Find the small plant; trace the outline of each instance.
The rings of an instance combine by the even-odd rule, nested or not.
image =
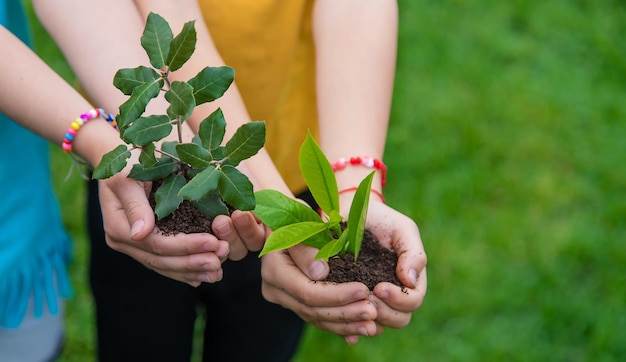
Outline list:
[[[124,169],[133,149],[140,149],[139,163],[133,165],[129,177],[141,181],[159,181],[160,185],[155,192],[155,212],[159,220],[170,214],[185,200],[189,200],[200,211],[210,217],[222,214],[229,214],[230,207],[241,210],[253,210],[256,202],[251,181],[235,168],[240,162],[255,155],[265,144],[265,122],[249,122],[238,128],[232,138],[222,147],[226,124],[223,114],[219,108],[200,123],[198,135],[189,143],[184,143],[182,137],[182,127],[196,106],[220,98],[234,80],[234,70],[229,67],[206,67],[187,82],[170,79],[171,73],[179,69],[189,60],[195,49],[196,35],[194,21],[187,22],[179,34],[174,37],[168,22],[157,14],[150,13],[140,42],[147,53],[152,67],[140,66],[136,68],[119,70],[114,77],[114,85],[126,95],[131,96],[119,108],[119,114],[116,118],[122,140],[126,143],[105,154],[92,175],[97,179],[108,178]],[[143,115],[149,103],[162,92],[169,105],[165,115]],[[177,131],[178,141],[162,142],[160,149],[156,144],[170,134],[175,127]]]
[[[343,228],[344,221],[339,211],[339,193],[334,173],[328,160],[309,132],[300,150],[299,163],[302,175],[314,198],[324,213],[324,218],[308,206],[273,190],[263,190],[256,192],[257,206],[253,211],[261,221],[273,230],[259,255],[288,248],[300,243],[319,248],[317,258],[327,260],[336,255],[342,256],[347,253],[354,255],[354,261],[358,258],[364,232],[371,185],[374,173],[370,173],[358,186],[349,213],[349,217]]]

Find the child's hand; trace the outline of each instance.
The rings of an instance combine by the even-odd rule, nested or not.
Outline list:
[[[130,179],[123,172],[110,178],[99,182],[100,201],[102,210],[104,229],[108,246],[115,250],[126,254],[134,258],[148,268],[168,277],[198,287],[202,281],[211,283],[221,280],[223,275],[221,264],[227,257],[229,250],[227,242],[219,240],[214,236],[207,233],[199,234],[185,234],[181,233],[173,236],[165,236],[154,228],[154,213],[148,201],[144,183]]]

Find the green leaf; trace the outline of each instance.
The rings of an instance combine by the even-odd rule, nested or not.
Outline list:
[[[154,69],[143,66],[140,66],[136,68],[121,69],[117,71],[114,77],[114,86],[120,90],[126,95],[131,95],[134,89],[139,86],[149,82],[152,82],[161,78],[161,77]]]
[[[212,161],[212,157],[210,152],[198,145],[193,143],[186,143],[182,144],[178,144],[176,147],[177,152],[180,159],[194,168],[203,168],[209,165],[210,161]]]
[[[173,162],[172,158],[167,157],[163,157],[158,159],[156,163],[150,167],[146,167],[140,164],[135,164],[131,170],[128,177],[132,178],[139,181],[152,181],[160,179],[165,177],[170,174],[174,173],[178,168],[177,164]]]
[[[126,128],[143,114],[147,105],[151,99],[157,97],[163,85],[163,78],[152,82],[145,83],[135,88],[132,93],[131,97],[124,102],[120,107],[120,113],[117,118],[118,125],[121,130]]]
[[[256,202],[256,206],[253,212],[262,222],[273,230],[275,230],[287,225],[305,221],[310,221],[323,222],[319,214],[308,206],[275,190],[260,190],[255,193]]]
[[[222,200],[218,192],[211,192],[205,197],[200,200],[192,201],[192,205],[204,214],[212,218],[214,218],[219,215],[229,215],[229,210],[225,203]]]
[[[232,166],[221,166],[222,175],[219,179],[219,189],[223,199],[234,207],[239,210],[253,210],[256,205],[252,184],[247,177]]]
[[[162,143],[161,150],[169,155],[170,155],[176,158],[179,158],[177,152],[176,147],[179,143],[176,141],[167,141]]]
[[[346,250],[354,255],[355,261],[357,260],[360,250],[362,242],[366,219],[369,201],[371,185],[375,172],[372,172],[361,181],[356,191],[350,208],[347,226],[347,243],[348,245]]]
[[[168,56],[171,42],[173,38],[173,34],[169,25],[166,20],[159,15],[151,12],[148,16],[142,37],[141,38],[141,44],[148,55],[151,65],[158,70],[164,67]]]
[[[173,118],[171,115],[180,116],[184,119],[188,119],[195,106],[195,101],[192,94],[193,88],[185,82],[175,81],[171,83],[171,87],[165,94],[165,98],[170,104],[167,110],[168,115]]]
[[[213,166],[209,166],[195,176],[180,190],[180,195],[186,199],[191,200],[199,200],[205,197],[210,192],[217,189],[219,180],[222,173]]]
[[[337,183],[330,163],[314,139],[309,131],[299,153],[299,162],[301,173],[313,196],[322,210],[329,215],[333,209],[339,212],[339,200]]]
[[[126,161],[131,155],[130,150],[129,152],[126,145],[119,145],[113,150],[105,154],[98,165],[95,169],[92,176],[95,179],[105,179],[110,177],[121,171],[126,165]]]
[[[178,195],[181,188],[185,185],[186,181],[182,175],[169,175],[164,181],[155,193],[156,206],[155,209],[158,219],[162,219],[163,217],[167,216],[177,209],[177,208],[184,199]]]
[[[197,105],[207,102],[210,102],[221,97],[229,87],[234,78],[234,71],[231,67],[225,66],[219,67],[206,67],[194,77],[187,82],[195,89],[193,93]]]
[[[182,30],[171,42],[166,64],[169,65],[170,71],[175,71],[181,68],[183,64],[187,62],[195,50],[196,40],[196,31],[194,25],[196,21],[192,21],[185,23]]]
[[[144,168],[148,168],[156,164],[157,163],[157,159],[155,153],[156,148],[154,143],[148,143],[142,147],[142,150],[139,157],[139,161]]]
[[[341,253],[344,249],[347,237],[345,231],[339,238],[332,241],[328,243],[321,248],[316,255],[315,259],[323,259],[327,261],[329,258]]]
[[[259,257],[270,252],[286,249],[298,244],[322,232],[327,229],[327,224],[320,222],[308,221],[304,222],[288,225],[273,231],[267,239]]]
[[[140,117],[127,128],[125,134],[125,140],[135,145],[142,146],[161,140],[170,134],[172,130],[172,126],[168,117],[163,115],[152,115],[147,117]]]
[[[212,113],[200,123],[198,135],[202,141],[202,146],[207,149],[213,150],[220,146],[224,138],[226,127],[226,122],[222,110],[219,108]]]
[[[221,146],[211,150],[211,154],[212,154],[214,160],[224,160],[226,156],[225,157],[226,152],[225,147]],[[223,162],[223,165],[227,165],[230,163],[226,162]]]
[[[249,158],[257,153],[263,146],[265,142],[266,129],[265,128],[265,122],[259,121],[245,123],[238,128],[232,138],[225,144],[226,156],[234,167],[239,164],[242,160]]]

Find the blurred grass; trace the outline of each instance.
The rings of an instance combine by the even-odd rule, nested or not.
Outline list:
[[[386,157],[389,168],[389,186],[386,194],[389,203],[418,222],[429,257],[429,288],[427,298],[407,328],[347,346],[341,339],[313,328],[308,329],[295,361],[619,361],[626,360],[626,251],[622,246],[626,236],[626,170],[624,164],[626,153],[626,4],[620,1],[522,1],[402,0],[397,78]],[[71,271],[78,296],[67,306],[68,341],[62,361],[93,360],[93,315],[86,274],[86,240],[84,232],[84,185],[78,177],[62,182],[70,162],[56,151],[53,157],[56,184],[67,225],[74,238],[78,255]],[[71,72],[40,28],[35,32],[37,49],[59,72],[71,79]]]

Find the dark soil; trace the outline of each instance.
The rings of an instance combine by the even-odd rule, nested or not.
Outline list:
[[[326,281],[336,283],[350,282],[355,281],[364,283],[371,291],[379,282],[388,282],[403,287],[396,275],[397,257],[396,253],[381,246],[375,236],[369,231],[365,230],[361,249],[356,263],[352,254],[347,254],[342,257],[334,257],[328,260],[330,271]],[[212,219],[198,210],[188,201],[184,200],[174,212],[160,220],[156,220],[156,225],[164,235],[171,235],[179,233],[212,233]],[[152,207],[155,207],[154,192],[150,192],[149,199]],[[157,190],[159,181],[155,181],[151,190]]]
[[[212,227],[212,218],[197,210],[188,200],[184,200],[174,212],[160,220],[155,216],[156,221],[155,224],[158,229],[165,235],[173,235],[179,233],[184,233],[188,234],[193,233],[209,233],[213,234]],[[160,184],[161,180],[153,182],[152,190],[149,196],[149,201],[154,210],[155,205],[154,192]]]
[[[381,246],[375,236],[370,232],[366,230],[364,234],[362,246],[356,263],[352,254],[346,254],[342,257],[336,257],[329,259],[329,263],[330,271],[326,281],[337,283],[356,281],[364,283],[371,291],[379,282],[389,282],[399,286],[404,287],[398,279],[396,275],[397,257],[396,253]]]

